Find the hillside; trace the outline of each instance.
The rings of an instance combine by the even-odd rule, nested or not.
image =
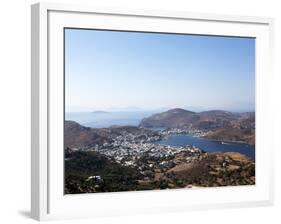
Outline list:
[[[200,129],[212,129],[229,126],[233,121],[238,120],[240,115],[236,113],[232,113],[227,111],[217,110],[206,111],[197,113],[189,111],[182,109],[174,109],[161,113],[155,114],[149,117],[142,120],[139,127],[154,128],[158,128],[162,127],[166,128],[185,127],[190,127]]]
[[[108,158],[96,152],[86,152],[66,150],[65,153],[66,162],[65,163],[65,184],[64,188],[66,194],[102,192],[126,191],[133,190],[137,189],[137,179],[141,178],[141,174],[132,168],[123,166]],[[89,177],[95,176],[102,177],[102,179],[90,179]]]
[[[136,135],[142,137],[142,135],[156,135],[152,131],[132,126],[113,126],[109,128],[93,128],[85,127],[73,121],[64,121],[64,148],[68,148],[66,147],[73,148],[94,147],[96,144],[101,145],[105,143],[111,143],[113,139],[118,136],[123,135],[127,133]]]
[[[140,190],[165,189],[171,189],[187,187],[211,187],[226,186],[249,185],[255,184],[255,163],[245,156],[239,153],[227,152],[229,153],[213,153],[201,155],[196,161],[186,162],[186,154],[183,152],[176,154],[175,157],[165,158],[169,161],[165,163],[159,159],[145,155],[138,160],[139,168],[145,169],[141,173],[140,170],[133,167],[123,165],[115,162],[113,158],[106,157],[97,152],[89,152],[65,150],[65,194],[104,192],[129,191]],[[161,169],[157,168],[156,164],[161,165]]]
[[[102,144],[107,141],[109,140],[108,137],[108,131],[103,129],[98,129],[100,130],[85,127],[73,121],[65,121],[64,124],[64,140],[65,148],[68,147],[73,148],[77,148],[89,146],[93,146],[96,144]]]
[[[181,182],[187,183],[193,186],[202,187],[228,186],[243,185],[251,185],[255,184],[255,163],[245,156],[239,153],[229,152],[224,153],[211,153],[206,155],[203,159],[198,162],[189,164],[185,164],[177,166],[168,171],[171,175],[170,175],[173,180],[181,180]]]
[[[170,110],[162,113],[155,114],[147,118],[144,118],[141,122],[139,126],[142,127],[149,128],[170,127],[170,128],[175,127],[183,126],[184,125],[193,123],[197,121],[198,121],[199,117],[197,116],[195,112],[193,112],[178,108]]]
[[[207,135],[203,137],[216,140],[223,141],[237,142],[246,143],[251,145],[255,145],[255,131],[251,129],[242,129],[235,127],[237,128],[225,127],[227,128],[222,128],[207,134]]]
[[[226,111],[216,110],[206,111],[197,113],[189,111],[182,109],[173,109],[162,113],[156,114],[142,120],[139,127],[150,128],[191,128],[200,130],[206,132],[205,138],[223,141],[228,141],[245,143],[255,145],[255,112],[239,113],[234,113]]]
[[[255,145],[255,114],[253,113],[246,113],[248,114],[243,114],[239,116],[237,120],[232,121],[230,125],[220,128],[208,133],[205,137],[206,138],[223,141],[228,141],[246,143],[251,145]]]

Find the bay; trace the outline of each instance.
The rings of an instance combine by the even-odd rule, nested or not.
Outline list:
[[[198,137],[194,137],[190,135],[171,135],[164,139],[154,143],[158,144],[174,146],[181,146],[192,145],[197,147],[205,151],[206,152],[238,152],[245,155],[254,160],[255,160],[255,146],[246,144],[238,143],[227,142],[217,141],[206,139]]]

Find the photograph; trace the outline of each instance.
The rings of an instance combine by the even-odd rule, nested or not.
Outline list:
[[[255,166],[255,52],[256,38],[252,37],[228,36],[175,33],[96,29],[64,28],[64,147],[64,181],[64,194],[99,193],[133,191],[204,188],[255,185],[256,181]]]

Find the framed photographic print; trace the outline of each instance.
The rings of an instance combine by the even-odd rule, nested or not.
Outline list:
[[[146,213],[183,211],[195,209],[268,205],[273,201],[272,150],[270,130],[272,124],[268,102],[271,80],[272,18],[263,18],[179,12],[99,9],[89,7],[40,3],[32,6],[32,215],[37,220]]]

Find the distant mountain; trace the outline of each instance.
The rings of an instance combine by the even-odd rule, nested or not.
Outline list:
[[[138,111],[142,111],[142,109],[138,107],[134,106],[129,106],[125,107],[111,107],[107,109],[108,111],[117,112],[124,111],[124,112],[128,111],[126,112]]]
[[[225,120],[233,120],[237,118],[238,116],[238,114],[222,110],[211,110],[207,111],[199,112],[198,115],[199,115],[201,120],[214,120],[218,119]]]
[[[176,127],[180,126],[194,122],[199,119],[198,118],[195,112],[193,112],[178,108],[174,109],[172,109],[165,112],[155,114],[147,118],[144,118],[141,122],[139,126],[142,127],[149,128],[170,127]]]
[[[246,143],[248,144],[255,145],[255,113],[253,112],[248,112],[246,113],[242,113],[236,114],[237,118],[236,120],[231,121],[230,125],[220,128],[209,133],[204,137],[206,138],[213,139],[223,141],[229,141]]]
[[[193,128],[201,130],[208,131],[206,136],[206,138],[224,141],[242,142],[250,144],[255,144],[255,112],[238,113],[234,113],[226,111],[218,110],[213,110],[196,113],[194,112],[178,108],[161,113],[155,114],[149,117],[142,120],[139,126],[146,128]]]
[[[178,108],[172,109],[162,113],[155,114],[149,117],[142,120],[139,127],[154,128],[158,128],[162,127],[166,128],[185,127],[192,127],[200,129],[209,129],[221,127],[228,125],[232,121],[237,119],[237,115],[233,113],[225,111],[218,110],[206,111],[198,113]]]

